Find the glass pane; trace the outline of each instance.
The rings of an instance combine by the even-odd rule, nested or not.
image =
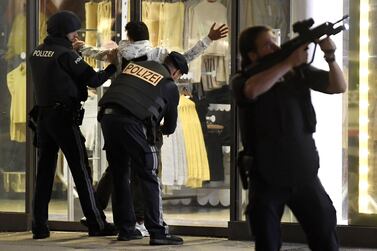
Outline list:
[[[376,118],[376,97],[376,74],[374,70],[377,65],[376,55],[377,49],[375,45],[375,37],[371,31],[376,27],[377,9],[375,4],[370,3],[370,1],[360,1],[360,28],[359,77],[359,85],[353,93],[358,94],[359,98],[356,109],[358,109],[358,121],[353,121],[357,123],[359,131],[355,136],[358,136],[359,149],[358,153],[359,157],[359,177],[358,186],[359,194],[357,212],[364,214],[377,214],[377,188],[376,184],[377,170],[376,152],[377,148]]]
[[[26,129],[26,24],[26,0],[12,1],[8,1],[0,0],[0,164],[0,211],[13,212],[25,212],[25,183],[26,157],[25,153]]]
[[[230,70],[230,45],[228,37],[212,43],[200,56],[190,62],[189,73],[182,77],[177,83],[181,94],[179,109],[179,121],[178,126],[174,134],[164,138],[164,143],[162,147],[162,164],[161,179],[163,186],[164,216],[166,223],[174,225],[226,226],[229,218],[230,195],[229,191],[230,171],[230,147],[232,143],[230,123],[231,114],[230,95],[228,82]],[[152,47],[165,48],[169,51],[185,52],[191,48],[200,40],[206,37],[213,23],[216,22],[216,29],[222,24],[230,25],[230,9],[231,1],[226,0],[210,1],[197,0],[181,1],[142,1],[142,20],[148,25]]]
[[[105,47],[109,45],[111,41],[118,43],[121,38],[122,24],[122,5],[128,12],[123,16],[129,18],[129,1],[122,1],[118,0],[104,1],[65,0],[61,1],[44,0],[40,0],[39,31],[39,42],[43,42],[43,39],[47,36],[46,21],[50,16],[60,10],[68,10],[76,13],[82,22],[82,27],[79,33],[80,39],[84,41],[86,46],[101,47]],[[53,188],[51,201],[49,207],[49,220],[76,221],[80,219],[83,215],[77,192],[68,166],[63,154],[59,151],[56,173]],[[102,93],[102,87],[88,90],[88,100],[84,103],[85,113],[81,128],[82,135],[86,138],[85,145],[88,153],[89,163],[93,177],[93,185],[97,184],[103,172],[107,166],[106,159],[102,150],[102,146],[101,132],[98,126],[97,117],[98,98]],[[85,60],[96,69],[102,68],[105,64],[90,57],[84,57]],[[112,221],[111,206],[107,211],[109,221]]]

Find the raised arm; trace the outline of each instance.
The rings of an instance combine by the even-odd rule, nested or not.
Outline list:
[[[228,27],[224,24],[223,24],[216,29],[215,30],[216,23],[214,23],[211,27],[209,32],[207,36],[197,42],[194,46],[184,53],[183,54],[188,62],[190,62],[202,54],[208,47],[212,42],[226,37],[228,33]]]
[[[326,91],[328,93],[342,93],[346,91],[347,87],[342,70],[341,69],[335,60],[335,54],[336,46],[334,42],[328,37],[319,42],[321,49],[324,53],[325,55],[324,57],[329,66],[329,85]]]
[[[112,48],[101,48],[94,46],[86,45],[83,41],[76,39],[76,41],[72,43],[73,48],[77,51],[83,56],[93,58],[97,60],[104,61],[108,61],[107,55],[114,49]]]
[[[244,89],[244,96],[252,100],[256,98],[260,95],[266,92],[274,86],[279,80],[282,77],[288,72],[294,68],[306,62],[307,58],[307,49],[306,51],[307,43],[294,51],[288,58],[264,71],[258,73],[248,78],[245,84]]]

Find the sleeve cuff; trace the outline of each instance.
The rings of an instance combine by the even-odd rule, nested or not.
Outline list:
[[[113,64],[111,64],[107,66],[104,70],[104,71],[110,75],[112,75],[117,71],[117,67]]]
[[[203,38],[202,41],[206,46],[209,46],[213,41],[207,36]]]

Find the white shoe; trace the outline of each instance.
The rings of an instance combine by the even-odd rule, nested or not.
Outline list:
[[[135,228],[140,231],[143,237],[148,237],[150,236],[148,231],[145,226],[144,223],[138,224],[140,223],[136,223]]]

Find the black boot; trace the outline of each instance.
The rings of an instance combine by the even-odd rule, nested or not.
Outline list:
[[[35,224],[33,221],[32,226],[33,239],[44,239],[50,237],[50,233],[49,228],[46,224]]]
[[[33,230],[33,239],[44,239],[50,237],[50,233],[49,231],[45,232],[34,232]]]
[[[88,233],[89,235],[90,236],[114,236],[118,234],[118,231],[114,224],[105,222],[105,226],[104,229],[100,230],[90,229],[90,227]]]
[[[169,235],[165,235],[151,236],[150,239],[150,245],[182,245],[183,243],[183,239],[177,236],[168,234]]]
[[[143,237],[142,233],[138,230],[136,229],[133,231],[128,233],[120,232],[117,238],[118,241],[126,241],[138,239],[142,239]]]

